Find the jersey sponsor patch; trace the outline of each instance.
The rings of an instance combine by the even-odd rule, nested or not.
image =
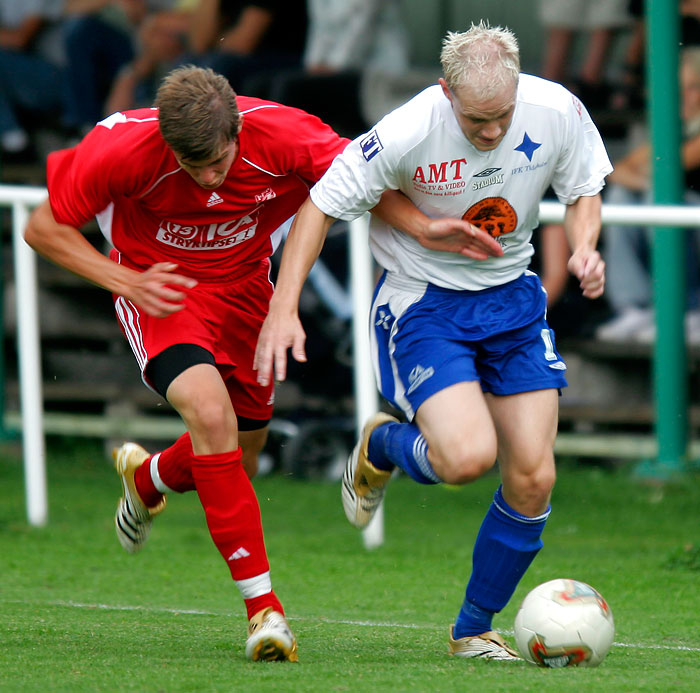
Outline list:
[[[255,194],[255,199],[256,203],[261,203],[267,200],[271,200],[276,197],[276,193],[272,188],[268,187],[266,190],[261,193]]]
[[[203,225],[182,225],[167,221],[161,221],[155,237],[158,241],[167,245],[192,250],[213,250],[235,246],[254,237],[257,229],[257,218],[247,215],[241,219]]]
[[[517,226],[517,214],[511,204],[505,199],[501,197],[487,197],[473,204],[465,213],[462,218],[482,230],[488,233],[494,238],[514,231]]]
[[[360,142],[361,150],[364,158],[368,162],[381,151],[383,150],[383,146],[377,134],[376,130],[372,130],[369,134],[364,137]]]
[[[472,190],[474,191],[479,190],[492,185],[500,184],[504,183],[504,173],[498,173],[487,178],[482,178],[478,180],[472,182]]]

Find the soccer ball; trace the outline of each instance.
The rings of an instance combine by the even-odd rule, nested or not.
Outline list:
[[[527,660],[542,667],[557,668],[572,666],[595,667],[602,662],[612,645],[614,634],[614,623],[611,609],[601,595],[589,585],[572,579],[555,579],[537,586],[525,597],[515,619],[515,640],[522,656]]]

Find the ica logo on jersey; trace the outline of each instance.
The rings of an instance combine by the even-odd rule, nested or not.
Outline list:
[[[255,236],[257,227],[257,216],[247,215],[240,219],[202,225],[183,225],[168,221],[161,221],[156,236],[157,240],[170,246],[185,248],[191,250],[214,250],[232,247]]]

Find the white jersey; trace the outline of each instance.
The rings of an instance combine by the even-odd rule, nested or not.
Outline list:
[[[478,261],[453,253],[428,250],[406,234],[389,227],[373,217],[369,240],[376,261],[389,271],[405,277],[451,289],[479,290],[511,281],[526,271],[534,250],[530,242],[533,229],[538,225],[539,204],[550,184],[561,202],[570,205],[580,197],[598,194],[612,168],[599,133],[581,102],[561,85],[526,74],[520,76],[513,119],[503,141],[492,152],[475,149],[462,132],[449,102],[439,85],[429,87],[402,106],[385,116],[370,132],[355,139],[335,161],[311,191],[311,199],[325,214],[349,221],[375,206],[386,189],[402,190],[428,217],[462,217],[498,239],[505,255]]]

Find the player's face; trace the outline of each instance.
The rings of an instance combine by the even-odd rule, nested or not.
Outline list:
[[[442,78],[440,82],[445,94],[452,104],[452,109],[460,127],[465,136],[478,150],[487,151],[495,149],[503,139],[511,123],[515,107],[516,85],[505,86],[491,99],[480,99],[467,87],[461,87],[453,92]]]
[[[192,177],[199,186],[206,189],[215,189],[222,185],[238,152],[238,143],[237,138],[212,156],[204,160],[191,160],[183,158],[174,152],[176,158],[180,167]]]

